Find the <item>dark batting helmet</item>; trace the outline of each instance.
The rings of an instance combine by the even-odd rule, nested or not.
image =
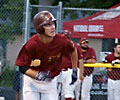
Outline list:
[[[63,34],[68,38],[70,39],[71,37],[71,32],[67,30],[63,30]]]
[[[56,22],[56,20],[52,14],[48,11],[42,11],[38,13],[34,16],[33,21],[34,27],[36,31],[36,32],[41,33],[43,33],[44,32],[43,25],[48,24],[46,23],[54,22],[52,21]],[[55,24],[56,24],[56,23],[55,22]]]

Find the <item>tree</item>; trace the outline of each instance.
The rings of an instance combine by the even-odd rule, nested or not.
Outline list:
[[[114,5],[119,3],[120,1],[120,0],[54,0],[53,3],[53,5],[58,5],[58,2],[61,2],[59,1],[63,2],[63,7],[73,7],[86,8],[106,8],[106,9]]]
[[[0,38],[1,40],[5,40],[14,39],[14,34],[21,34],[22,32],[22,26],[23,16],[24,4],[24,0],[8,0],[7,3],[6,0],[1,0],[4,1],[6,2],[0,2],[2,3],[2,7],[0,7]]]
[[[103,9],[107,9],[119,3],[120,1],[120,0],[54,0],[53,5],[57,5],[59,4],[57,3],[61,1],[63,3],[63,7],[67,7],[80,8],[95,8],[99,9],[99,8]],[[68,16],[69,15],[71,19],[75,19],[79,17],[79,15],[77,11],[71,11],[73,12],[67,11],[64,12],[65,16],[67,15]],[[81,11],[81,15],[85,16],[88,15],[86,16],[94,14],[96,12],[89,12]]]

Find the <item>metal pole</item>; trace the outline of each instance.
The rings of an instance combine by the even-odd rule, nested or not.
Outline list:
[[[29,0],[26,0],[26,9],[25,22],[25,30],[24,39],[24,43],[26,43],[28,38],[28,21],[29,15],[28,17],[29,13]]]
[[[24,40],[24,43],[21,45],[23,45],[27,42],[28,38],[28,29],[29,31],[28,26],[29,28],[28,23],[29,19],[28,21],[29,17],[29,0],[26,0],[25,4],[26,6],[25,13],[25,17],[24,30],[24,38],[23,36]],[[19,99],[22,100],[23,100],[23,74],[20,74],[20,95]]]
[[[59,2],[59,6],[58,4],[59,10],[57,12],[57,24],[56,33],[57,33],[61,32],[62,28],[62,2]]]
[[[59,14],[59,27],[58,30],[59,28],[58,32],[61,32],[62,28],[62,2],[59,2],[59,7],[60,5],[59,9],[60,7]]]

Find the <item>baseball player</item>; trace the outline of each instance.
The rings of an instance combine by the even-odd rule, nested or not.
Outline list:
[[[57,83],[56,78],[59,74],[61,70],[61,66],[62,56],[68,56],[70,55],[72,62],[73,73],[72,74],[72,80],[74,83],[77,79],[76,77],[77,69],[77,52],[75,46],[74,48],[74,44],[69,41],[65,38],[57,34],[55,34],[56,20],[52,14],[48,11],[41,11],[34,16],[33,21],[34,27],[37,33],[38,34],[33,35],[22,48],[20,51],[16,61],[16,65],[19,66],[20,71],[24,74],[23,81],[23,100],[58,100],[57,86],[56,83]]]
[[[111,68],[113,69],[109,68],[111,69],[108,69],[107,75],[108,79],[108,100],[120,100],[120,69],[118,68]],[[112,54],[108,54],[105,58],[105,59],[107,62],[112,64],[113,66],[114,67],[115,62],[116,63],[120,64],[120,43],[116,43],[118,44],[115,44],[114,48],[114,52]]]
[[[76,99],[75,95],[74,90],[75,92],[75,86],[81,82],[78,81],[83,80],[84,76],[83,78],[83,57],[82,52],[79,46],[75,43],[73,44],[76,46],[78,54],[78,59],[79,63],[78,68],[79,66],[80,68],[80,74],[79,72],[79,67],[78,69],[77,75],[78,73],[77,77],[78,75],[78,80],[73,84],[71,84],[71,80],[72,70],[72,65],[70,57],[71,56],[67,57],[63,56],[62,61],[62,65],[61,66],[63,67],[61,75],[62,79],[61,77],[63,86],[63,92],[65,100],[76,100],[75,97]],[[68,39],[72,42],[74,42],[70,40],[71,38],[71,32],[67,30],[64,30],[63,33],[64,33],[63,36],[64,34],[67,38]]]
[[[81,96],[81,100],[90,100],[90,90],[92,86],[92,77],[93,77],[92,73],[94,69],[92,68],[84,67],[84,80],[82,82],[81,90],[81,94],[80,94]],[[89,41],[85,38],[81,38],[79,42],[80,43],[81,51],[82,49],[84,63],[95,63],[96,61],[96,56],[95,52],[93,48],[89,47]]]

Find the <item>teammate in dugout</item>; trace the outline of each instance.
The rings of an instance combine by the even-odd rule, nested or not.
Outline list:
[[[34,16],[33,21],[34,27],[37,33],[29,39],[25,45],[24,45],[20,51],[16,61],[16,65],[19,66],[20,70],[24,75],[23,79],[23,100],[58,100],[57,85],[56,86],[57,81],[56,78],[59,74],[61,70],[61,66],[62,56],[71,56],[73,72],[72,75],[72,79],[73,83],[77,80],[76,76],[77,70],[77,51],[73,43],[72,43],[65,38],[57,34],[55,34],[56,20],[52,14],[48,11],[41,11]],[[38,62],[36,66],[35,64],[36,60]],[[32,65],[31,63],[32,61]]]
[[[81,97],[81,100],[90,100],[90,91],[92,86],[93,76],[92,74],[94,70],[94,68],[89,68],[91,67],[87,68],[89,67],[84,67],[84,80],[82,82],[81,91],[81,95],[80,93]],[[84,63],[95,63],[96,61],[96,55],[94,49],[91,47],[89,47],[89,41],[85,38],[81,38],[79,42],[80,43],[81,51],[82,49]]]
[[[71,86],[71,81],[72,69],[72,65],[70,57],[71,56],[67,57],[63,56],[62,61],[61,67],[62,65],[62,68],[63,66],[62,71],[60,75],[62,76],[60,76],[62,81],[63,89],[64,96],[65,100],[76,100],[78,98],[79,100],[79,96],[78,92],[77,94],[74,93],[75,89],[75,88],[79,83],[80,85],[80,80],[83,80],[84,79],[83,72],[84,68],[83,67],[83,57],[82,52],[79,46],[71,40],[70,40],[71,38],[71,32],[67,30],[63,30],[63,34],[61,35],[65,35],[67,39],[69,39],[70,41],[74,43],[75,47],[77,48],[78,56],[78,65],[79,63],[78,68],[78,70],[77,75],[78,73],[77,77],[78,75],[78,80],[73,84]],[[80,67],[80,72],[79,70]]]
[[[120,69],[118,68],[112,68],[113,69],[109,68],[108,69],[107,75],[108,79],[108,100],[120,100]],[[106,61],[105,62],[111,63],[113,66],[114,67],[115,62],[116,63],[120,64],[120,43],[118,43],[114,45],[114,52],[112,54],[108,54],[105,58]]]

